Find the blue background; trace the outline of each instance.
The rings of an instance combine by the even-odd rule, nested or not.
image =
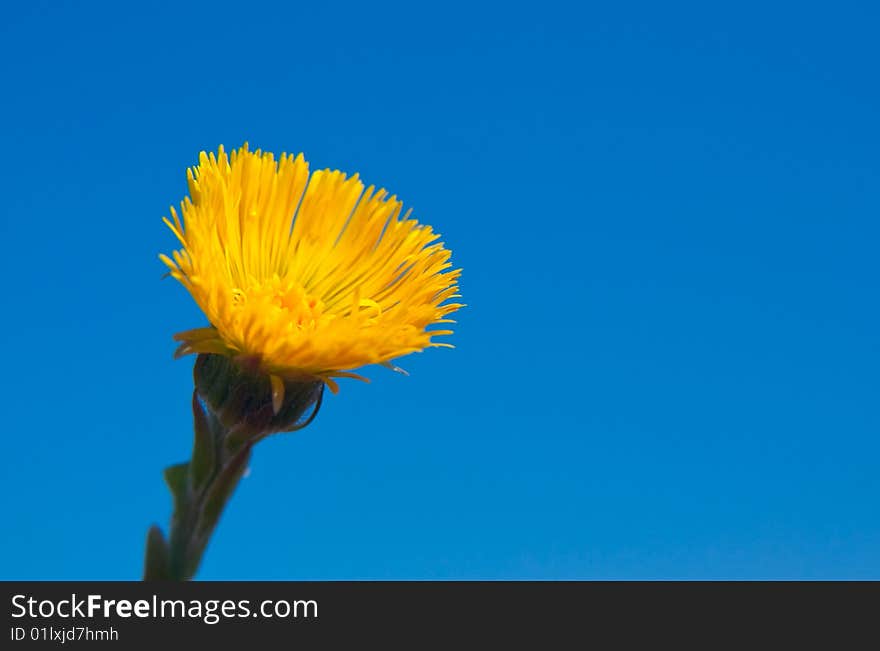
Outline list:
[[[205,323],[196,306],[156,258],[177,244],[159,219],[186,194],[185,168],[220,144],[305,153],[314,166],[341,168],[390,189],[442,233],[463,273],[464,300],[452,351],[437,349],[400,360],[412,377],[369,368],[370,386],[346,380],[310,429],[261,443],[204,559],[202,579],[880,578],[880,469],[878,251],[880,111],[876,4],[618,3],[601,8],[568,4],[377,3],[33,4],[8,7],[0,33],[2,156],[3,379],[0,579],[131,579],[140,577],[144,536],[150,522],[166,524],[171,508],[160,470],[190,454],[191,359],[172,361],[172,333]]]

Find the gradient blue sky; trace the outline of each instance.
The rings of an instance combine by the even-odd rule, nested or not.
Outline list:
[[[390,189],[443,234],[464,274],[456,350],[433,350],[401,360],[411,377],[369,368],[370,386],[347,380],[308,430],[261,443],[204,559],[202,579],[880,578],[880,365],[877,249],[880,238],[880,96],[877,4],[821,3],[605,3],[600,7],[566,4],[384,3],[57,3],[8,6],[0,29],[5,153],[2,157],[3,384],[0,579],[132,579],[140,576],[145,531],[153,521],[166,526],[171,504],[160,471],[190,454],[191,359],[172,361],[172,333],[205,323],[187,293],[164,273],[156,255],[176,245],[159,219],[185,195],[185,168],[220,144],[305,153],[315,166],[341,168]]]

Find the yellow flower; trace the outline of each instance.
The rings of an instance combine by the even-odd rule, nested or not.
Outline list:
[[[311,173],[303,156],[282,155],[277,161],[271,153],[251,152],[246,145],[228,156],[221,146],[217,155],[201,152],[198,166],[188,170],[190,196],[181,203],[182,222],[172,206],[172,220],[162,218],[184,246],[171,257],[160,255],[172,275],[185,286],[212,325],[178,333],[178,356],[194,353],[222,354],[270,376],[275,389],[288,380],[322,380],[336,393],[335,377],[359,377],[349,371],[368,364],[390,365],[391,359],[432,346],[449,346],[431,338],[451,334],[450,329],[428,330],[434,324],[452,323],[446,316],[463,306],[446,301],[457,297],[459,270],[451,270],[450,255],[431,228],[408,217],[397,198],[338,171],[323,170]]]

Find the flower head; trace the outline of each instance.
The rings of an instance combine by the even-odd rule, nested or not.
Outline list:
[[[431,325],[451,323],[447,316],[462,306],[447,300],[457,298],[459,270],[451,270],[450,254],[433,230],[411,218],[397,198],[338,171],[323,170],[311,173],[303,156],[282,155],[277,161],[271,153],[251,152],[246,145],[228,155],[221,146],[217,154],[200,153],[198,166],[188,170],[190,196],[181,203],[182,221],[172,206],[172,219],[163,218],[184,248],[160,257],[175,278],[185,286],[208,319],[210,326],[178,333],[174,338],[181,342],[176,355],[203,353],[226,355],[243,366],[268,375],[277,389],[289,380],[324,381],[335,393],[337,377],[359,377],[350,371],[369,364],[389,364],[392,359],[432,346],[449,346],[432,338],[451,334],[450,329],[429,329]]]

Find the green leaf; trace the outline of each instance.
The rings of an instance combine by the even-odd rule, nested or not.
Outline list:
[[[169,548],[162,532],[158,526],[153,525],[148,532],[146,547],[143,579],[147,581],[167,580],[171,579],[170,566],[170,557]]]

